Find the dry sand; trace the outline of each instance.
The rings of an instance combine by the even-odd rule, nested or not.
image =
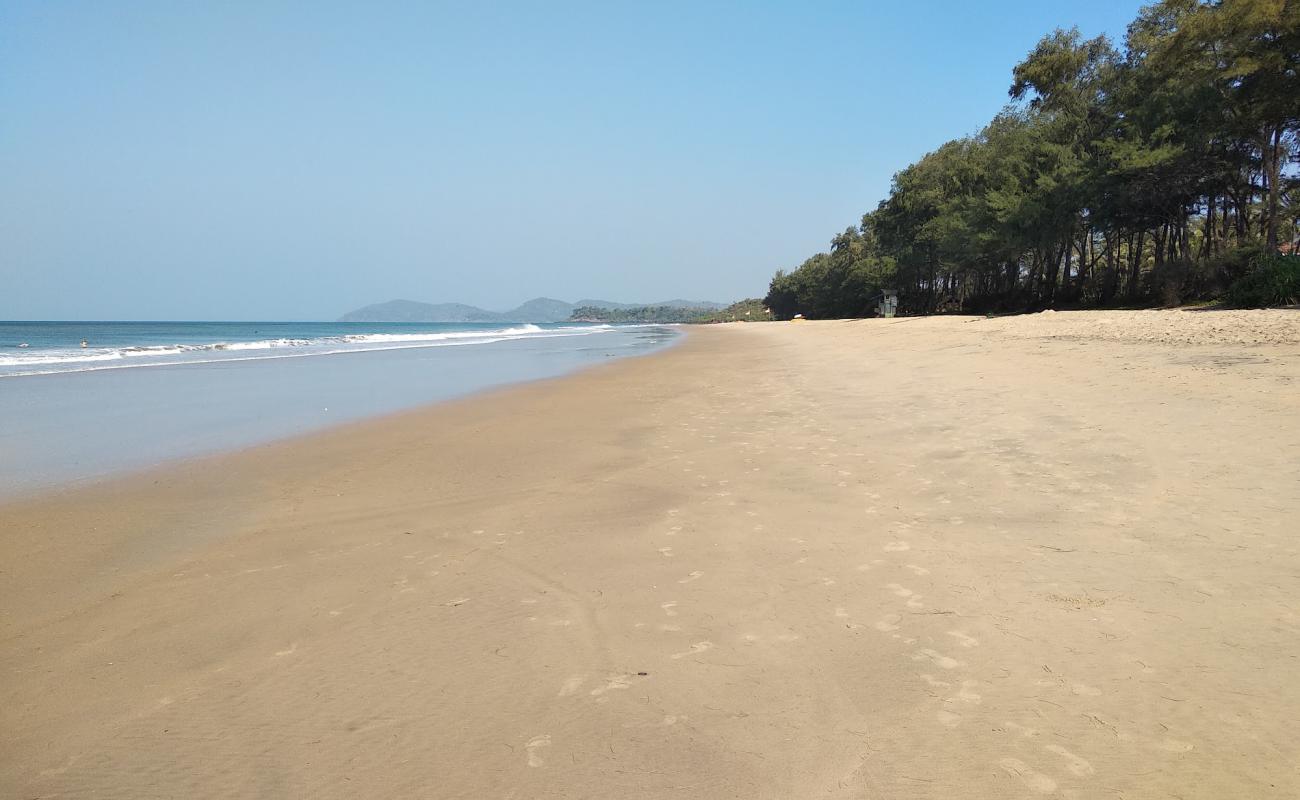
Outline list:
[[[735,326],[697,331],[670,352],[547,382],[1,508],[0,797],[870,798],[1295,798],[1300,790],[1300,314],[1281,312],[1087,312],[995,320],[948,318]]]

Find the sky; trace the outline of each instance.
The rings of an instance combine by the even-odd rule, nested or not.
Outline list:
[[[535,296],[641,302],[675,298],[727,301],[764,294],[773,271],[796,266],[885,197],[893,174],[948,140],[976,132],[1006,104],[1011,68],[1056,26],[1121,39],[1141,0],[938,2],[488,2],[290,3],[60,2],[0,0],[0,319],[329,320],[362,305],[397,298],[507,309]]]

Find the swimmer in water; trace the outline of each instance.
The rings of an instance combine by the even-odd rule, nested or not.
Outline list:
[[[88,341],[84,339],[80,341],[80,347],[83,348],[87,348],[88,346]]]

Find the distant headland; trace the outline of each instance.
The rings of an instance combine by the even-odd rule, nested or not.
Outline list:
[[[589,299],[583,299],[573,303],[540,296],[508,311],[496,312],[461,303],[427,303],[401,299],[370,305],[352,311],[339,318],[338,322],[437,322],[442,323],[497,322],[541,323],[570,321],[579,309],[588,312],[595,310],[611,312],[645,308],[672,309],[701,313],[721,310],[727,306],[723,303],[677,299],[650,303],[631,304]]]

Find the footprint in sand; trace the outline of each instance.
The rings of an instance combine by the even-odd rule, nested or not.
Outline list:
[[[1070,752],[1064,748],[1058,745],[1050,745],[1043,748],[1047,751],[1060,756],[1066,760],[1068,770],[1077,776],[1084,777],[1094,774],[1095,770],[1091,764],[1086,760]]]
[[[610,676],[604,686],[596,688],[590,691],[591,696],[599,697],[604,694],[611,691],[625,689],[629,687],[631,682],[631,675],[625,673],[616,675]]]
[[[1031,738],[1038,735],[1038,730],[1012,721],[1007,721],[1003,723],[1006,730],[1010,732],[1018,734],[1026,738]]]
[[[1103,693],[1100,689],[1082,684],[1075,684],[1071,690],[1073,694],[1081,696],[1099,696]]]
[[[945,710],[939,710],[936,715],[937,720],[946,727],[955,727],[959,725],[962,719],[961,715],[956,713]]]
[[[688,656],[695,655],[710,650],[714,645],[708,641],[701,641],[692,645],[688,651],[672,654],[669,658],[676,659],[680,659]]]
[[[883,617],[873,625],[877,630],[888,633],[898,630],[900,625],[896,624],[901,621],[901,616],[892,614]]]
[[[896,596],[904,598],[913,596],[913,591],[895,583],[888,583],[885,588],[889,589]]]
[[[551,739],[550,735],[543,735],[532,738],[525,746],[527,755],[527,763],[529,767],[543,767],[544,761],[538,752],[542,748],[547,747],[551,745]]]
[[[658,552],[665,557],[673,557],[674,555],[672,547],[664,547],[658,549]]]
[[[910,544],[905,541],[894,541],[886,544],[882,549],[886,552],[902,552],[910,550]]]
[[[975,680],[962,680],[960,690],[949,700],[953,701],[971,704],[980,704],[982,701],[982,695],[975,691],[973,687],[979,687],[979,682]]]
[[[922,649],[912,656],[915,661],[928,660],[943,669],[954,669],[958,667],[965,666],[963,662],[943,655],[932,649]]]
[[[671,617],[676,616],[677,612],[673,609],[678,605],[676,601],[672,601],[661,604],[661,609],[665,612],[666,616]]]
[[[561,687],[558,694],[559,698],[572,695],[579,689],[586,679],[586,675],[574,675],[567,679]]]
[[[965,648],[971,648],[979,645],[978,640],[960,631],[950,631],[946,634],[955,638],[960,645]]]
[[[1049,777],[1032,769],[1023,762],[1013,758],[1004,758],[998,762],[998,766],[1008,774],[1021,780],[1027,788],[1037,793],[1049,794],[1055,791],[1057,787],[1056,781]]]
[[[703,576],[704,573],[700,571],[692,571],[688,576],[677,581],[680,584],[685,584],[693,581]]]
[[[915,574],[919,576],[929,575],[930,571],[929,569],[913,564],[906,564],[906,568],[910,570]]]

